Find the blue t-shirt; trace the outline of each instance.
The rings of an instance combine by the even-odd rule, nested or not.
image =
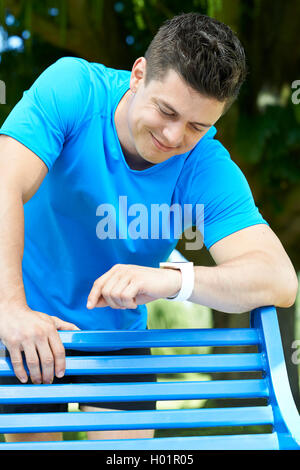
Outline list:
[[[130,71],[116,70],[75,57],[63,57],[47,68],[23,95],[2,126],[0,133],[13,137],[34,152],[47,166],[49,171],[36,194],[25,205],[25,241],[23,261],[23,279],[28,305],[32,308],[74,323],[81,329],[145,329],[147,320],[147,309],[144,304],[135,309],[120,310],[107,307],[90,310],[86,308],[87,297],[95,280],[117,263],[158,267],[160,262],[166,260],[178,242],[179,234],[189,226],[197,227],[202,234],[207,250],[220,239],[248,226],[265,223],[255,204],[246,178],[219,141],[215,139],[216,130],[213,126],[191,151],[181,155],[176,155],[163,162],[141,171],[131,169],[126,162],[116,131],[114,116],[118,104],[129,87]],[[172,210],[186,207],[186,218],[184,210]],[[166,211],[159,212],[160,208],[170,208]],[[166,219],[170,225],[166,231]]]

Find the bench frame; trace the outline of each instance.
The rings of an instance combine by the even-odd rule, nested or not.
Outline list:
[[[25,443],[0,443],[0,450],[44,449],[59,450],[131,449],[140,450],[162,449],[166,450],[229,449],[300,449],[300,418],[292,396],[285,364],[276,309],[272,306],[256,308],[251,312],[249,328],[233,329],[193,329],[130,331],[61,331],[60,335],[65,347],[74,349],[83,347],[91,351],[91,358],[67,358],[66,374],[83,373],[123,373],[145,373],[231,371],[262,371],[262,379],[239,380],[147,383],[133,384],[94,384],[90,386],[72,385],[32,385],[0,386],[0,401],[7,403],[41,402],[58,401],[71,402],[92,400],[110,401],[113,409],[113,401],[130,400],[155,400],[209,398],[266,398],[267,406],[143,411],[87,413],[71,412],[67,413],[25,414],[4,414],[0,415],[0,433],[15,432],[33,432],[70,431],[106,429],[129,429],[225,426],[233,425],[272,424],[273,432],[264,434],[255,434],[173,437],[165,438],[92,441],[35,442]],[[106,349],[132,347],[197,346],[254,345],[258,346],[258,353],[242,354],[219,354],[162,356],[92,357],[92,351],[101,347]],[[0,375],[14,375],[9,358],[0,357]]]

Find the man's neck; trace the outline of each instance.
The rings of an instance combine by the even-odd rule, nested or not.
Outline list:
[[[137,170],[139,171],[144,170],[153,166],[155,165],[151,163],[146,161],[147,160],[142,159],[138,161],[136,157],[132,155],[123,148],[122,143],[121,145],[121,149],[122,147],[123,154],[128,165],[132,170]]]
[[[118,136],[121,147],[125,158],[128,165],[131,169],[140,171],[148,168],[153,166],[154,164],[150,163],[138,156],[133,153],[133,149],[128,148],[128,144],[129,140],[128,136],[130,131],[129,131],[127,123],[127,114],[126,110],[128,106],[130,98],[130,90],[128,90],[123,96],[119,103],[115,112],[115,123]]]

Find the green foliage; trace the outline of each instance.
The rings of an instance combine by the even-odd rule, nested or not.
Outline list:
[[[178,14],[185,13],[193,11],[207,14],[209,9],[212,12],[216,12],[220,7],[222,0],[186,0],[183,4],[181,1],[165,0],[163,3],[158,0],[122,0],[124,7],[119,14],[126,28],[135,39],[133,46],[132,46],[137,55],[143,54],[147,48],[154,35],[165,20],[169,19]]]
[[[83,431],[84,432],[64,432],[63,435],[63,439],[64,441],[79,440],[86,440],[87,438],[87,433]]]
[[[233,426],[221,427],[199,428],[168,429],[162,429],[156,430],[155,435],[156,438],[174,437],[185,436],[197,436],[220,435],[228,435],[251,434],[259,434],[268,433],[272,432],[272,425],[257,425],[255,426]]]
[[[24,26],[27,31],[31,31],[32,29],[32,24],[33,4],[33,0],[27,0],[24,5]],[[27,53],[31,53],[32,47],[32,37],[30,36],[26,42],[25,45],[26,51]]]
[[[159,299],[148,304],[147,303],[149,319],[148,324],[151,329],[164,328],[170,329],[177,328],[209,328],[212,326],[211,321],[211,313],[210,308],[189,302],[170,302],[163,299]]]
[[[298,124],[300,125],[300,104],[296,104],[298,105],[294,105],[294,112],[295,118]]]
[[[5,21],[5,0],[0,0],[0,25],[4,25]]]
[[[207,15],[211,17],[215,17],[217,13],[218,13],[221,11],[222,7],[222,0],[207,0]]]
[[[94,12],[94,17],[97,22],[101,24],[102,24],[103,17],[104,1],[106,0],[94,0],[92,4],[92,5]]]
[[[287,193],[288,193],[299,185],[300,177],[300,146],[299,107],[289,102],[286,106],[274,105],[267,105],[264,111],[250,116],[241,112],[236,137],[236,146],[238,154],[246,161],[252,165],[251,169],[256,176],[256,181],[262,188],[263,199],[267,199],[272,201],[274,212],[281,212],[284,208],[284,199]]]
[[[67,4],[65,0],[60,0],[60,13],[59,17],[60,27],[60,41],[61,45],[65,45],[66,41],[67,31],[67,15],[68,13],[67,8]]]
[[[212,328],[212,320],[211,311],[209,308],[188,302],[169,302],[163,299],[160,299],[148,304],[148,325],[149,329],[176,329],[199,328]],[[207,347],[193,347],[175,348],[156,348],[152,350],[153,354],[184,354],[207,353],[211,350]]]

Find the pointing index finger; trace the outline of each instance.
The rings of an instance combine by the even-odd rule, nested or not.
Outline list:
[[[94,308],[97,303],[99,299],[101,294],[101,290],[106,279],[109,278],[108,272],[107,272],[96,280],[94,283],[87,300],[87,308]]]

